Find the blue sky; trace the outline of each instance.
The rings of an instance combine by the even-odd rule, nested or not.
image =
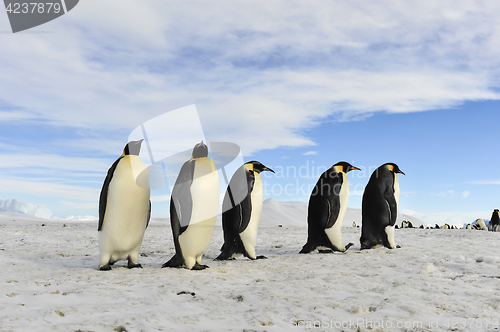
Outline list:
[[[498,145],[499,98],[500,4],[492,1],[476,4],[466,1],[442,2],[422,1],[410,4],[398,1],[334,1],[327,4],[321,1],[233,2],[229,1],[180,3],[168,1],[86,0],[60,18],[25,32],[11,34],[6,13],[0,16],[0,199],[16,198],[51,208],[55,216],[80,215],[97,215],[98,195],[107,170],[120,154],[132,130],[142,123],[168,111],[196,103],[206,136],[210,141],[231,141],[241,146],[245,161],[255,159],[271,167],[285,170],[285,174],[264,177],[270,191],[266,196],[285,201],[307,201],[309,189],[319,174],[311,171],[345,160],[367,171],[350,174],[351,193],[349,207],[360,208],[362,190],[370,175],[368,170],[389,161],[396,162],[407,175],[400,178],[402,195],[400,209],[429,223],[460,222],[489,217],[494,208],[500,207],[498,191],[500,184]],[[153,202],[153,215],[164,216],[168,200]],[[298,172],[301,168],[309,174],[293,176],[292,167]]]

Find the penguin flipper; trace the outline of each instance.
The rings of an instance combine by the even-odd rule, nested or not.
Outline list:
[[[171,222],[173,221],[172,214],[172,205],[174,206],[174,210],[177,215],[177,221],[180,226],[177,236],[183,233],[187,228],[190,222],[193,205],[190,189],[193,181],[195,164],[194,160],[191,160],[184,163],[180,171],[172,192],[171,199]]]
[[[235,173],[231,179],[224,197],[223,204],[222,222],[224,237],[224,243],[221,248],[222,253],[215,260],[228,260],[235,254],[246,254],[245,250],[240,238],[239,234],[245,230],[249,223],[252,209],[251,204],[251,198],[250,193],[253,188],[255,178],[252,172],[246,170],[242,165]]]
[[[115,170],[119,162],[123,157],[124,156],[121,156],[115,161],[109,169],[101,190],[99,202],[99,216],[98,231],[101,231],[104,221],[105,214],[107,203],[107,198],[109,186],[113,176]]]
[[[308,207],[308,237],[307,242],[299,253],[308,253],[313,251],[317,248],[321,246],[331,247],[332,245],[324,230],[327,226],[331,217],[331,212],[329,200],[324,197],[311,195]],[[317,189],[320,184],[318,180],[315,190],[321,190]],[[322,211],[328,211],[328,213],[322,213]]]
[[[251,198],[250,193],[241,203],[239,206],[239,212],[240,212],[238,217],[239,223],[238,233],[242,233],[248,226],[251,218],[252,208],[251,202]]]
[[[255,177],[252,171],[248,171],[242,165],[235,173],[231,179],[223,201],[223,228],[224,232],[228,231],[232,233],[231,236],[243,232],[247,227],[250,220],[252,209],[250,195],[254,187]],[[237,233],[233,232],[237,229]]]
[[[149,201],[149,209],[147,218],[146,227],[146,228],[148,227],[151,215],[151,201]]]

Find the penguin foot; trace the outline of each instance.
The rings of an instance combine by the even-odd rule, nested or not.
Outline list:
[[[232,259],[231,256],[233,255],[226,252],[222,252],[219,256],[214,259],[214,261],[231,260],[235,258],[233,257]]]
[[[130,261],[128,261],[128,266],[126,266],[130,269],[135,268],[142,268],[141,264],[137,263],[138,264],[135,264]]]
[[[267,257],[263,255],[259,255],[261,256],[257,256],[256,259],[256,260],[263,259],[267,259]]]
[[[355,244],[352,243],[348,243],[345,247],[345,251],[346,251],[353,245]]]
[[[222,258],[218,257],[213,260],[215,261],[224,261],[222,260],[231,261],[236,260],[236,258],[235,257],[227,258]]]
[[[327,254],[335,252],[331,249],[318,249],[318,252],[322,254]]]
[[[107,271],[111,270],[111,267],[109,263],[103,266],[100,266],[99,269],[101,271]]]
[[[396,245],[396,248],[401,248],[401,246],[400,245]]]
[[[206,265],[202,265],[198,263],[195,263],[195,264],[192,268],[191,270],[203,270],[208,268],[210,267]]]
[[[181,258],[180,260],[177,255],[174,255],[171,259],[162,265],[162,269],[163,268],[169,267],[180,268],[184,266],[184,260]]]
[[[316,247],[316,246],[309,245],[309,243],[306,243],[303,247],[299,253],[301,254],[305,254],[309,253],[317,248]]]
[[[170,261],[167,262],[162,265],[162,268],[170,267],[171,268],[181,268],[185,266],[183,265],[175,265],[170,263]]]

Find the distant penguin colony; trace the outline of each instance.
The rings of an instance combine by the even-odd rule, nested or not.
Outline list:
[[[224,238],[224,243],[221,249],[221,253],[215,260],[224,260],[233,259],[238,256],[242,255],[252,260],[261,259],[265,259],[265,256],[256,256],[255,250],[256,238],[262,210],[263,196],[263,190],[262,181],[260,173],[263,171],[269,171],[274,173],[274,171],[257,161],[250,161],[239,168],[232,177],[224,197],[223,205],[222,222]]]
[[[100,194],[99,205],[99,219],[98,228],[100,257],[99,270],[109,270],[116,261],[128,259],[128,268],[140,268],[141,266],[138,262],[139,250],[141,246],[144,234],[149,222],[151,209],[150,194],[146,165],[140,160],[139,155],[142,140],[127,143],[122,154],[112,165],[107,174]],[[142,187],[137,184],[143,174],[145,179]]]
[[[201,270],[209,267],[201,263],[201,258],[208,248],[212,237],[218,210],[219,200],[219,184],[218,173],[213,162],[208,156],[208,147],[202,142],[194,147],[191,159],[184,163],[173,188],[170,205],[170,219],[176,253],[170,260],[164,263],[162,267],[184,267],[188,269]]]
[[[362,203],[362,222],[360,242],[361,244],[361,249],[370,249],[378,247],[382,245],[390,249],[397,248],[394,239],[394,227],[397,217],[400,193],[398,177],[398,174],[404,174],[395,163],[386,163],[375,170],[371,176],[363,194]]]
[[[336,251],[345,252],[353,243],[349,243],[345,247],[342,243],[342,237],[341,230],[343,221],[347,208],[349,192],[349,186],[347,176],[348,171],[360,169],[346,162],[339,162],[323,173],[317,182],[310,196],[308,208],[308,235],[307,242],[299,253],[308,253],[317,249],[321,250],[321,252],[331,252]]]

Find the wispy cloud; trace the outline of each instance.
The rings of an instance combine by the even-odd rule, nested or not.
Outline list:
[[[309,151],[303,154],[303,155],[307,156],[308,155],[318,155],[318,152],[316,151]]]
[[[13,168],[17,169],[24,168],[41,168],[61,170],[66,170],[90,172],[92,171],[104,174],[111,165],[109,161],[103,158],[68,157],[55,154],[20,154],[4,154],[0,160],[0,168]]]
[[[478,180],[480,181],[476,181],[468,182],[469,184],[486,185],[500,185],[500,180]]]
[[[439,197],[444,198],[455,198],[459,197],[464,198],[464,199],[469,197],[471,193],[470,192],[469,190],[464,190],[463,192],[459,193],[458,193],[454,190],[447,190],[449,191],[445,191],[437,193],[431,193],[431,196]]]
[[[448,190],[448,191],[436,193],[431,195],[438,197],[447,198],[456,196],[455,195],[455,191],[453,190]]]
[[[24,193],[34,195],[39,195],[45,197],[49,196],[56,197],[65,197],[66,199],[69,197],[75,201],[98,202],[100,189],[83,186],[79,186],[40,181],[30,181],[22,179],[0,179],[0,186],[3,192]]]

